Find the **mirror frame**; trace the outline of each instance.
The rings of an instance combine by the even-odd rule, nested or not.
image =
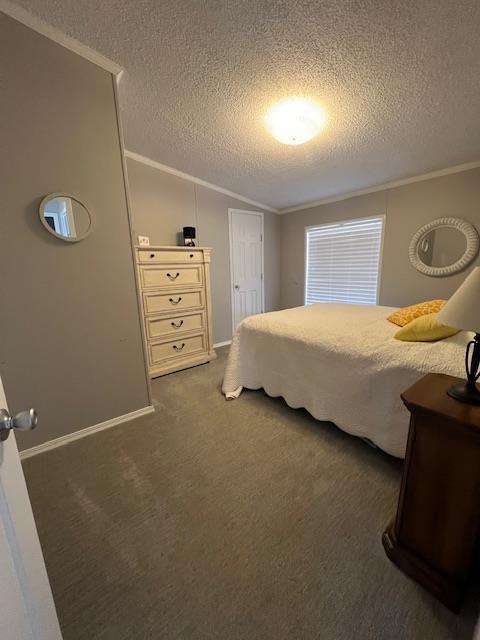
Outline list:
[[[443,277],[455,274],[461,271],[465,268],[474,260],[478,253],[479,247],[479,236],[475,227],[470,223],[460,218],[448,217],[442,217],[434,220],[424,225],[414,234],[409,247],[409,258],[411,263],[417,270],[426,275],[434,277]],[[466,248],[464,253],[455,263],[442,267],[436,267],[427,265],[420,259],[419,254],[420,245],[427,234],[431,231],[442,227],[452,228],[462,232],[466,240]]]
[[[80,200],[70,194],[63,192],[54,192],[45,196],[42,200],[39,206],[39,214],[40,220],[44,228],[53,236],[66,242],[71,242],[73,243],[78,242],[86,238],[91,233],[93,226],[93,216],[90,209]],[[89,225],[86,231],[81,236],[71,237],[67,237],[57,233],[48,224],[45,219],[45,208],[48,202],[53,199],[58,197],[62,197],[71,199],[81,205],[86,211],[89,217]]]

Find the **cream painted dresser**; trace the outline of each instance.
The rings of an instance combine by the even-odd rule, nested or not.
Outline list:
[[[213,348],[212,331],[210,280],[210,261],[211,249],[167,246],[152,246],[148,247],[136,247],[137,269],[141,298],[149,373],[152,378],[210,361],[217,357]]]

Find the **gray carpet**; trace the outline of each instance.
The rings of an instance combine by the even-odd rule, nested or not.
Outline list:
[[[305,411],[289,409],[281,399],[271,399],[261,392],[245,392],[237,401],[225,402],[219,391],[226,350],[216,362],[153,381],[156,414],[105,431],[25,461],[24,467],[65,640],[113,639],[221,640],[471,639],[476,613],[475,598],[472,594],[461,616],[455,616],[397,570],[386,558],[381,545],[381,533],[395,510],[400,477],[400,463],[326,423],[315,422]]]

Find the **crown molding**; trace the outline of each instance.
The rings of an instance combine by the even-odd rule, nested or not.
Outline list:
[[[338,202],[355,197],[398,187],[414,183],[431,179],[474,169],[480,167],[480,160],[454,166],[407,178],[389,182],[379,185],[326,198],[278,210],[278,214],[285,214],[309,209],[318,206],[331,203]]]
[[[111,60],[75,39],[65,34],[58,29],[47,23],[9,0],[0,0],[0,11],[26,26],[102,68],[118,77],[122,73],[123,68]]]
[[[279,210],[236,193],[223,188],[217,185],[208,182],[158,162],[134,152],[125,149],[125,156],[129,158],[152,167],[175,176],[216,191],[223,194],[234,198],[265,210],[278,214]]]

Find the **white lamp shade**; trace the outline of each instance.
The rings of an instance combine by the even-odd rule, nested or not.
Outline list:
[[[448,301],[438,315],[439,322],[458,329],[480,333],[480,267],[475,267],[462,284]]]

